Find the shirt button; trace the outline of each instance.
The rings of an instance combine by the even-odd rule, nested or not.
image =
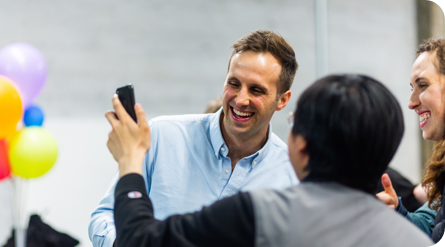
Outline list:
[[[227,170],[225,172],[226,174],[230,174],[228,173],[231,171]]]
[[[223,151],[224,153],[225,149],[224,146],[223,148],[222,146],[221,151]]]
[[[253,166],[254,166],[258,163],[256,161],[253,161]]]
[[[215,153],[216,158],[218,155],[218,153]]]

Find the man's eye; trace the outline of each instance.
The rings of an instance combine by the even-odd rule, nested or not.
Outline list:
[[[255,88],[251,90],[254,92],[257,93],[264,93],[264,91],[258,88]]]

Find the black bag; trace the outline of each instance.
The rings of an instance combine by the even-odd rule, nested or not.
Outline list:
[[[38,215],[31,215],[27,231],[26,242],[26,247],[73,247],[80,243],[79,241],[64,233],[58,232],[48,225],[44,223]],[[12,236],[8,240],[4,247],[15,247],[15,231],[13,228],[12,232]]]

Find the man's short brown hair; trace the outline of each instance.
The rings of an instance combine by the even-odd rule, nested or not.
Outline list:
[[[232,57],[237,53],[241,53],[245,51],[253,51],[259,53],[264,53],[269,52],[280,62],[282,67],[278,82],[277,83],[277,96],[280,95],[289,90],[293,82],[298,66],[295,56],[295,52],[282,36],[267,30],[256,30],[245,35],[232,45],[233,51],[229,61],[229,70]]]

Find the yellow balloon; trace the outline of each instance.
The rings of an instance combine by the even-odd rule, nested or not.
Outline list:
[[[35,178],[41,176],[50,170],[56,162],[57,158],[58,150],[56,142],[51,134],[41,127],[29,127],[21,129],[8,140],[9,148],[9,156],[12,174],[25,178]]]
[[[13,81],[6,77],[0,75],[0,140],[8,138],[13,135],[16,131],[16,125],[20,120],[23,114],[23,107],[18,88]]]

